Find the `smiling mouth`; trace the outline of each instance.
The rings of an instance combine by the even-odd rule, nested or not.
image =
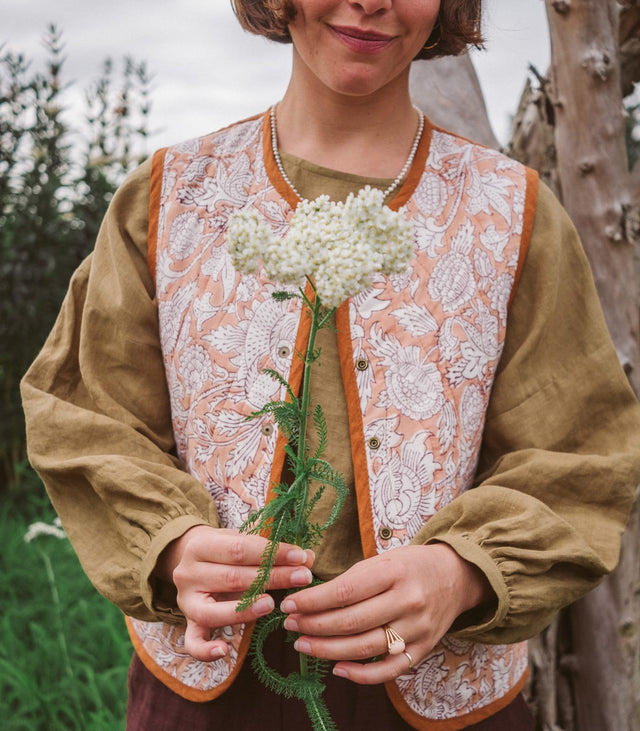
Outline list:
[[[392,40],[394,36],[389,35],[369,30],[360,29],[356,27],[336,26],[331,26],[333,30],[339,33],[350,37],[356,39],[368,41],[377,41],[388,42]]]
[[[336,26],[330,25],[329,27],[338,38],[353,51],[365,53],[374,53],[387,47],[396,37],[370,30],[364,30],[356,27],[340,26]]]

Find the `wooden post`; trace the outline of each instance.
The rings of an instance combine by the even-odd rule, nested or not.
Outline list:
[[[552,73],[555,107],[555,133],[559,182],[562,199],[579,232],[592,267],[605,316],[622,363],[638,393],[640,386],[640,364],[638,344],[638,299],[634,268],[634,250],[626,220],[631,211],[631,182],[627,162],[618,42],[619,7],[615,0],[546,0],[552,47]],[[640,533],[636,512],[625,537],[621,563],[612,577],[570,609],[573,655],[566,664],[572,674],[577,731],[637,731],[640,727],[638,628],[639,619],[638,592]]]
[[[578,230],[591,263],[606,319],[620,358],[636,389],[640,390],[638,303],[635,284],[633,248],[626,235],[625,217],[630,205],[629,188],[630,184],[625,143],[625,120],[621,88],[617,19],[618,11],[616,0],[546,0],[551,37],[553,87],[555,94],[556,147],[562,199]]]

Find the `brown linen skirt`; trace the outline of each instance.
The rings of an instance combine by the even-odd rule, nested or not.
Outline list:
[[[127,712],[127,731],[178,731],[184,729],[191,731],[312,731],[302,702],[283,698],[265,689],[253,672],[247,660],[231,687],[218,698],[210,702],[198,703],[183,699],[165,686],[150,673],[135,653],[129,672],[129,702]],[[326,680],[327,688],[323,696],[339,731],[412,731],[412,727],[401,718],[389,700],[383,685],[361,686],[328,674]],[[513,702],[493,716],[468,728],[474,731],[534,731],[534,720],[523,698],[520,694]],[[283,674],[299,671],[298,657],[291,644],[284,640],[284,633],[274,633],[267,642],[266,653],[271,665]]]

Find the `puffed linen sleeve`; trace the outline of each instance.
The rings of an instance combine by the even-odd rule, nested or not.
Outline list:
[[[588,264],[572,224],[552,193],[541,185],[531,244],[509,315],[506,340],[488,409],[476,485],[433,517],[415,538],[415,542],[444,541],[485,573],[497,597],[497,609],[454,634],[458,637],[489,643],[508,643],[530,638],[550,623],[557,611],[586,593],[615,567],[636,484],[640,481],[640,409],[620,365],[605,325]]]
[[[44,347],[22,381],[22,394],[26,418],[29,459],[41,476],[86,573],[101,593],[130,615],[141,619],[178,621],[169,586],[151,578],[159,554],[172,541],[193,526],[203,524],[217,525],[214,503],[199,482],[183,470],[175,456],[169,402],[159,342],[155,288],[146,263],[150,164],[146,163],[128,178],[114,197],[99,234],[94,252],[84,261],[74,275],[58,319]]]

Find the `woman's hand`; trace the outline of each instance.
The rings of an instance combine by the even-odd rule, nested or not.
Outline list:
[[[493,593],[486,578],[475,566],[465,561],[447,545],[442,543],[423,546],[409,546],[398,548],[360,562],[338,577],[324,584],[303,590],[284,600],[280,608],[289,615],[284,623],[287,629],[301,633],[295,645],[300,652],[321,658],[339,661],[334,668],[334,673],[360,684],[372,684],[385,682],[409,671],[409,657],[403,653],[392,655],[387,654],[387,642],[383,626],[388,623],[403,638],[414,665],[423,659],[446,633],[460,614],[490,599]],[[376,656],[384,656],[375,662],[361,663]]]
[[[238,614],[235,610],[239,599],[255,578],[267,540],[261,537],[245,535],[233,530],[196,526],[168,546],[161,556],[156,573],[163,579],[173,582],[177,589],[177,603],[186,618],[185,651],[197,659],[207,661],[219,659],[228,652],[228,644],[222,640],[210,640],[211,629],[251,621],[272,611],[274,604],[272,597],[265,593],[248,609]],[[312,581],[311,567],[314,557],[313,553],[288,544],[281,544],[278,549],[275,566],[270,579],[268,589],[284,589],[305,586]]]

